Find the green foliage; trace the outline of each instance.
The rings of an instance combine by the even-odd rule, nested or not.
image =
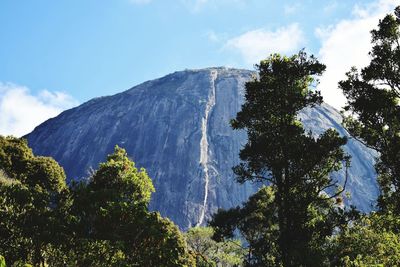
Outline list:
[[[261,62],[257,67],[259,76],[246,84],[245,102],[237,116],[232,122],[232,128],[237,129],[246,129],[248,136],[248,142],[240,152],[242,163],[234,168],[239,182],[252,181],[270,182],[274,193],[273,199],[267,209],[276,218],[275,222],[268,222],[269,232],[278,227],[276,241],[271,240],[272,244],[264,243],[266,253],[276,250],[272,259],[277,265],[280,261],[284,266],[303,265],[320,265],[322,257],[316,240],[323,240],[332,233],[334,227],[328,219],[335,214],[344,213],[334,207],[331,199],[340,195],[343,190],[336,181],[329,177],[330,172],[337,171],[344,165],[348,167],[349,157],[341,148],[347,141],[345,137],[340,137],[336,130],[329,130],[318,137],[314,137],[311,132],[306,133],[297,117],[298,112],[304,108],[320,104],[322,100],[319,92],[309,89],[318,82],[315,78],[325,70],[325,66],[317,61],[313,56],[308,57],[304,51],[300,51],[298,55],[290,57],[283,57],[276,54]],[[248,224],[254,219],[250,217]]]
[[[176,226],[169,220],[161,217],[158,213],[148,211],[151,194],[154,190],[153,184],[144,169],[138,170],[122,148],[116,147],[114,153],[108,156],[107,161],[101,164],[88,183],[73,184],[70,190],[65,183],[65,175],[62,168],[51,158],[34,156],[25,140],[12,137],[0,137],[0,165],[2,170],[0,174],[0,252],[14,266],[29,266],[25,262],[32,262],[34,266],[144,266],[195,266],[195,262],[188,250],[184,237]]]
[[[24,184],[32,187],[39,186],[42,188],[51,192],[59,192],[66,188],[64,171],[55,160],[49,157],[38,157],[33,155],[32,151],[28,146],[26,140],[12,137],[4,137],[0,136],[0,165],[5,174],[11,179],[17,180]]]
[[[154,190],[151,180],[144,169],[138,170],[129,159],[124,149],[117,146],[113,154],[109,155],[106,162],[100,164],[99,168],[94,174],[88,184],[78,184],[73,187],[73,195],[74,203],[72,207],[73,227],[76,231],[76,238],[71,241],[74,245],[69,247],[69,252],[72,256],[74,264],[85,266],[188,266],[193,265],[184,238],[178,229],[170,220],[162,218],[157,212],[148,212],[148,205],[151,195]],[[82,245],[85,252],[82,254]]]
[[[332,258],[334,258],[335,265],[346,266],[400,266],[400,237],[395,233],[391,229],[394,224],[398,227],[400,218],[391,215],[387,216],[373,213],[371,215],[362,217],[361,219],[356,221],[338,235],[333,237],[331,241],[333,245],[331,248]]]
[[[248,251],[247,255],[244,259],[246,266],[278,266],[280,255],[278,248],[279,226],[278,228],[277,207],[274,198],[275,193],[273,187],[262,187],[257,193],[250,197],[248,201],[244,204],[242,208],[237,207],[226,211],[222,210],[215,214],[210,224],[215,230],[214,237],[218,241],[232,239],[238,230],[240,234],[245,240],[248,245]]]
[[[400,147],[400,108],[399,104],[400,94],[400,23],[400,6],[395,9],[395,15],[388,14],[379,22],[378,29],[371,31],[373,48],[370,53],[371,61],[368,66],[359,71],[354,67],[347,74],[347,79],[338,84],[347,98],[347,104],[345,108],[348,114],[343,123],[352,135],[380,153],[376,166],[382,193],[378,203],[382,210],[392,210],[400,215],[400,163],[399,159]]]
[[[241,207],[233,208],[227,211],[221,210],[214,215],[210,225],[214,228],[215,232],[213,238],[218,241],[233,239],[237,233],[246,240],[248,247],[248,252],[244,260],[245,266],[284,266],[280,259],[279,240],[280,231],[279,227],[278,208],[275,198],[276,191],[273,186],[263,187],[255,194]],[[355,214],[339,209],[330,203],[326,203],[326,207],[309,206],[308,213],[308,220],[304,226],[305,229],[313,233],[311,240],[307,247],[299,248],[295,253],[301,254],[307,257],[308,253],[313,255],[308,259],[304,259],[302,264],[306,266],[315,266],[315,264],[322,266],[329,263],[329,249],[326,245],[327,239],[334,229],[338,230],[346,226],[350,218],[356,218]]]
[[[2,184],[4,186],[10,186],[14,184],[20,184],[20,181],[13,179],[9,178],[5,173],[4,171],[0,169],[0,184]]]
[[[106,162],[100,164],[99,168],[93,176],[89,186],[92,190],[98,193],[101,192],[105,195],[101,197],[106,197],[113,201],[125,202],[131,205],[143,205],[147,206],[150,200],[151,193],[155,191],[151,180],[143,168],[138,170],[133,162],[129,160],[125,150],[116,146],[114,153],[108,156]]]
[[[4,255],[8,262],[12,263],[20,260],[23,262],[33,262],[35,265],[44,264],[44,248],[47,244],[58,241],[61,233],[59,226],[61,223],[57,215],[59,211],[64,204],[61,200],[60,196],[66,193],[68,189],[65,183],[65,175],[63,169],[51,158],[34,156],[26,141],[22,139],[11,137],[4,137],[0,136],[0,168],[2,169],[0,181],[0,253]]]
[[[6,267],[6,263],[5,259],[1,254],[0,256],[0,267]]]
[[[13,267],[33,267],[31,264],[22,262],[20,261],[15,262],[12,266]]]
[[[339,85],[348,99],[345,109],[347,113],[343,123],[353,136],[379,152],[376,168],[382,193],[379,202],[380,212],[361,216],[354,210],[345,210],[340,207],[347,176],[343,187],[329,175],[333,172],[349,166],[349,156],[341,149],[347,140],[331,129],[316,137],[312,132],[306,132],[297,116],[302,109],[320,104],[323,100],[319,92],[311,89],[318,83],[316,77],[323,73],[325,66],[302,51],[290,58],[274,54],[256,66],[259,75],[246,84],[245,104],[231,124],[234,129],[247,131],[248,141],[240,153],[242,163],[233,168],[239,182],[253,181],[267,183],[242,206],[220,211],[214,215],[209,227],[193,227],[184,236],[173,223],[156,212],[149,212],[148,207],[154,188],[150,178],[144,169],[137,169],[124,149],[117,147],[87,182],[75,183],[68,189],[63,169],[51,158],[35,156],[24,139],[0,136],[0,256],[0,267],[6,267],[6,261],[13,266],[99,266],[202,266],[207,267],[244,265],[249,266],[400,266],[400,260],[400,60],[400,5],[393,15],[387,15],[372,32],[371,63],[360,71],[353,68]],[[244,240],[243,245],[237,238]]]
[[[227,267],[240,265],[243,261],[244,255],[246,254],[246,250],[242,247],[240,242],[237,240],[228,241],[224,242],[218,242],[212,239],[214,233],[214,229],[210,227],[196,227],[188,230],[188,231],[185,235],[186,240],[191,251],[194,252],[196,259],[196,267],[202,267],[225,266]]]
[[[400,149],[400,108],[399,104],[400,90],[400,6],[395,9],[394,15],[388,14],[380,21],[377,29],[372,31],[372,49],[370,53],[371,59],[369,65],[359,71],[354,67],[347,74],[347,79],[338,83],[347,98],[347,104],[345,108],[346,116],[343,122],[353,137],[379,152],[376,164],[376,169],[381,190],[381,195],[378,200],[380,213],[374,213],[355,221],[349,226],[332,239],[334,246],[332,258],[336,258],[336,265],[353,266],[400,266],[400,221],[399,217],[400,211],[400,163],[399,159]]]

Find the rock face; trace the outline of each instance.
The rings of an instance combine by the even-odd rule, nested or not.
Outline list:
[[[66,111],[42,124],[26,137],[36,154],[54,157],[64,168],[69,179],[82,179],[112,152],[115,145],[123,146],[138,166],[146,168],[154,183],[156,190],[152,197],[151,208],[170,218],[183,229],[196,225],[204,224],[218,208],[227,208],[238,205],[247,199],[260,186],[253,184],[237,185],[231,168],[239,162],[238,153],[241,147],[246,141],[246,133],[231,130],[228,122],[236,116],[244,99],[244,83],[251,78],[252,71],[221,68],[210,68],[199,70],[190,70],[173,73],[162,78],[146,82],[122,93],[111,96],[96,98],[77,107]],[[375,153],[354,140],[350,139],[346,149],[352,156],[352,166],[349,171],[348,190],[352,195],[346,204],[353,204],[362,210],[369,211],[378,194],[378,189],[373,165]],[[336,128],[342,135],[347,134],[340,124],[341,118],[338,112],[328,105],[324,104],[318,107],[304,110],[300,116],[306,128],[318,134],[331,127]],[[332,175],[343,182],[344,171]]]

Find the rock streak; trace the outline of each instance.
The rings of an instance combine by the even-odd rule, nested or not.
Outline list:
[[[203,168],[204,178],[204,195],[203,204],[200,213],[198,222],[196,226],[200,226],[203,223],[206,212],[207,206],[208,194],[210,174],[209,173],[209,154],[208,131],[208,127],[209,117],[212,110],[215,105],[216,101],[215,94],[215,82],[217,78],[218,74],[217,70],[211,70],[210,77],[211,88],[206,106],[204,118],[203,116],[202,121],[202,126],[201,130],[202,136],[200,142],[200,163]]]

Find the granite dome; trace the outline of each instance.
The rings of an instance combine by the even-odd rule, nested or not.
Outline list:
[[[124,147],[137,166],[146,168],[157,190],[152,197],[151,208],[170,218],[183,229],[205,223],[218,208],[228,208],[242,203],[258,188],[257,184],[237,184],[231,168],[239,162],[238,153],[241,147],[246,141],[246,133],[234,131],[230,128],[229,121],[234,118],[244,100],[244,83],[253,76],[253,71],[222,68],[210,68],[198,70],[188,70],[177,72],[158,79],[146,82],[116,95],[93,99],[75,108],[68,110],[36,127],[34,131],[26,136],[30,145],[36,154],[54,157],[65,169],[68,179],[82,179],[112,152],[115,145]],[[347,205],[353,204],[363,211],[371,210],[379,192],[374,169],[374,157],[376,153],[350,137],[345,149],[353,157],[346,190],[351,193],[351,198],[345,201]],[[335,128],[343,135],[347,134],[341,125],[341,116],[335,109],[324,103],[323,105],[303,110],[300,117],[306,128],[318,134],[329,128]],[[332,174],[343,182],[344,171]]]

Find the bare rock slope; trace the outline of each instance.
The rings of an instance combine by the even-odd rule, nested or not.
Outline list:
[[[77,107],[66,111],[42,124],[26,137],[35,153],[54,157],[64,168],[69,179],[81,179],[88,176],[90,169],[96,169],[98,165],[113,149],[116,144],[124,148],[139,167],[145,167],[153,180],[156,190],[152,197],[151,208],[170,218],[183,229],[196,225],[204,224],[218,208],[228,208],[242,203],[256,190],[259,185],[248,184],[240,185],[236,183],[231,168],[239,162],[238,153],[241,147],[246,141],[245,133],[232,130],[229,125],[230,119],[234,118],[244,100],[244,83],[251,78],[252,71],[221,68],[210,68],[177,72],[158,79],[146,82],[124,92],[111,96],[96,98]],[[355,205],[362,210],[369,211],[378,194],[375,172],[373,166],[375,153],[351,138],[345,149],[352,155],[352,160],[347,187],[352,196],[346,203]],[[340,113],[324,103],[322,106],[304,110],[300,116],[306,128],[318,134],[329,128],[336,128],[342,135],[347,134],[340,124],[341,120]],[[343,171],[332,175],[343,181]]]

